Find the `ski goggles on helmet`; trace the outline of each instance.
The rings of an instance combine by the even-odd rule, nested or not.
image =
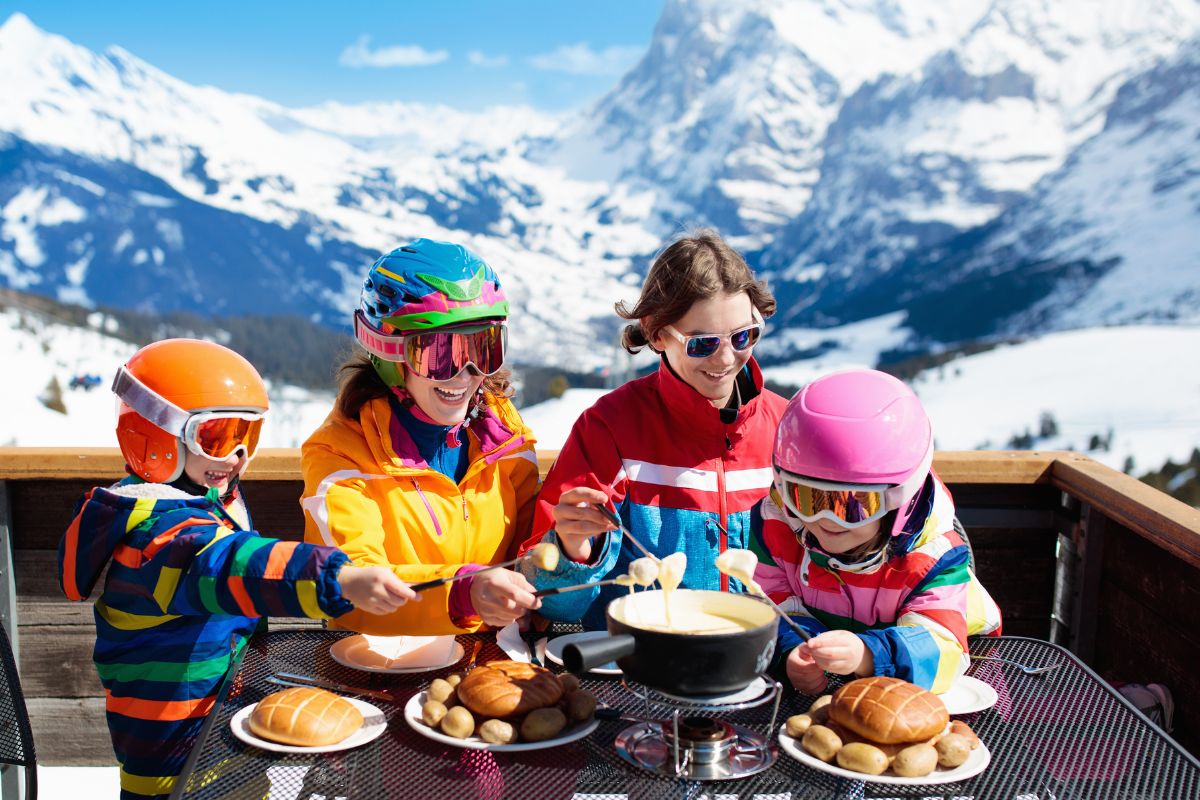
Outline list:
[[[387,361],[403,363],[413,374],[435,381],[449,381],[467,366],[473,366],[481,375],[490,376],[503,367],[507,341],[507,327],[502,323],[456,329],[445,329],[398,334],[381,331],[370,324],[359,310],[355,315],[355,334],[358,341],[370,354]]]
[[[775,467],[775,486],[786,508],[791,514],[804,522],[812,523],[822,519],[827,519],[842,527],[849,529],[858,528],[881,518],[894,508],[888,491],[896,488],[886,484],[845,484],[822,481],[796,475]]]
[[[727,340],[734,351],[742,352],[753,347],[760,338],[764,325],[760,320],[752,324],[734,331],[726,335],[720,334],[697,334],[685,336],[670,325],[664,326],[664,330],[683,345],[687,356],[694,358],[706,358],[716,353],[723,342]]]
[[[149,422],[180,439],[191,453],[223,460],[240,448],[244,449],[249,460],[255,455],[266,412],[261,410],[210,410],[194,412],[180,408],[144,384],[122,365],[115,376],[112,389],[120,400]]]

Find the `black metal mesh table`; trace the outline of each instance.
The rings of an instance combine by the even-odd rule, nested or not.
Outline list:
[[[1002,656],[1035,666],[1062,661],[1066,665],[1043,676],[1028,676],[997,662],[974,662],[969,673],[995,688],[1000,698],[994,708],[964,717],[993,754],[989,767],[973,779],[936,786],[887,786],[842,779],[804,766],[781,750],[778,761],[766,771],[734,781],[692,782],[657,775],[624,762],[614,749],[614,738],[630,723],[606,720],[590,737],[558,747],[517,753],[494,753],[446,746],[415,733],[404,719],[403,705],[372,700],[389,718],[385,735],[355,750],[316,756],[280,755],[243,744],[231,734],[230,719],[240,709],[281,688],[264,680],[279,671],[317,675],[352,685],[391,689],[402,701],[453,668],[416,675],[379,675],[345,668],[329,657],[328,646],[346,633],[313,629],[262,633],[252,639],[172,796],[194,800],[246,798],[281,800],[396,798],[577,798],[581,800],[629,798],[828,798],[957,797],[1063,800],[1070,798],[1200,798],[1200,763],[1066,650],[1044,642],[1013,637],[975,641],[971,653]],[[583,684],[605,704],[637,714],[644,704],[616,679],[588,679]],[[480,640],[479,663],[505,657],[489,634],[459,637],[469,655]],[[771,704],[727,715],[729,721],[763,731],[771,715]],[[812,698],[786,691],[779,719],[806,709]]]

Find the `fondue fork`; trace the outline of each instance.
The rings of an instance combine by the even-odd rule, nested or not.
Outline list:
[[[356,687],[336,682],[299,674],[281,672],[268,677],[266,681],[277,685],[300,686],[312,686],[353,695],[365,696],[393,703],[397,702],[397,698],[389,691],[362,687]]]
[[[483,572],[512,566],[528,558],[529,553],[499,564],[490,565],[468,572],[462,572],[454,575],[412,584],[408,587],[415,592],[420,592],[443,585],[456,580],[478,575]]]
[[[601,512],[610,523],[616,525],[621,534],[627,539],[645,556],[649,558],[657,564],[662,560],[638,541],[623,523],[619,515],[612,511],[602,504],[597,503],[592,505]]]
[[[596,582],[586,583],[550,588],[538,590],[533,593],[535,597],[540,597],[579,590],[608,585],[617,584],[617,579],[607,579]]]

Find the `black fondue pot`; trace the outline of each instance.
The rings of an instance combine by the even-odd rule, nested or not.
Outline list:
[[[717,591],[680,589],[670,593],[671,614],[679,629],[664,630],[664,592],[645,591],[615,599],[606,609],[608,637],[567,644],[563,651],[564,665],[572,672],[581,673],[615,659],[627,678],[671,694],[690,696],[724,694],[742,690],[767,668],[774,652],[777,632],[776,614],[769,606],[751,596]],[[690,612],[707,612],[735,621],[742,629],[724,633],[690,632],[683,621]]]

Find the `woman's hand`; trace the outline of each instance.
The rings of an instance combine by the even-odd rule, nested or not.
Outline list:
[[[340,569],[337,576],[343,597],[350,601],[355,607],[371,614],[380,615],[391,613],[410,600],[420,600],[419,595],[414,592],[391,571],[382,567],[355,567],[348,564]]]
[[[848,631],[842,630],[832,630],[813,637],[804,646],[816,664],[826,671],[840,675],[855,674],[861,676],[874,674],[873,655],[860,637]]]
[[[828,686],[828,680],[822,667],[816,664],[806,643],[798,646],[789,653],[785,663],[786,673],[793,686],[802,693],[809,695],[818,695]]]
[[[471,602],[477,614],[488,624],[495,627],[502,627],[511,623],[524,615],[527,611],[540,607],[541,601],[532,593],[536,590],[521,574],[505,569],[496,569],[479,573],[471,578],[472,584],[470,590]]]
[[[564,553],[574,561],[586,563],[592,556],[592,537],[602,534],[614,529],[611,523],[593,504],[609,502],[607,494],[601,490],[580,486],[571,489],[563,493],[553,511],[555,522],[554,528]]]

